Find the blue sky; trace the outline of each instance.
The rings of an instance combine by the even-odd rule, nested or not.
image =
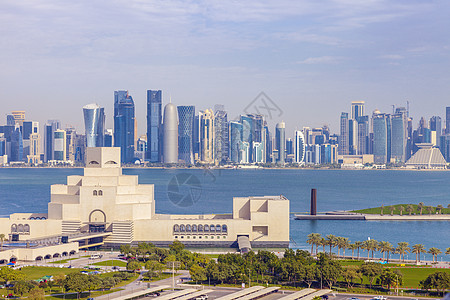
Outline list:
[[[323,0],[278,1],[150,1],[138,0],[116,1],[65,1],[3,0],[0,9],[1,104],[3,115],[12,110],[26,110],[27,118],[44,122],[48,119],[61,119],[64,125],[72,125],[83,132],[82,105],[95,102],[106,108],[107,124],[112,127],[113,90],[127,89],[135,100],[140,134],[145,132],[146,89],[162,89],[165,103],[170,99],[177,105],[193,104],[200,109],[211,108],[217,103],[225,104],[232,119],[241,112],[262,90],[282,109],[283,114],[270,122],[286,121],[288,131],[305,126],[329,125],[337,133],[340,111],[350,111],[350,102],[364,100],[369,114],[376,108],[389,113],[392,104],[402,106],[409,100],[415,123],[421,116],[444,115],[445,106],[450,105],[450,1]]]

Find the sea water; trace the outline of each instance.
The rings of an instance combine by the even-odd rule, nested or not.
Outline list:
[[[349,210],[397,204],[417,204],[422,201],[426,206],[436,206],[440,204],[446,207],[450,202],[450,171],[358,170],[311,170],[289,169],[144,169],[123,169],[124,174],[139,176],[139,184],[155,184],[156,213],[178,214],[217,213],[232,213],[232,197],[271,195],[283,195],[290,199],[290,212],[308,212],[310,205],[310,190],[315,187],[318,192],[318,211]],[[387,241],[395,246],[399,242],[407,242],[411,245],[421,243],[427,248],[438,247],[443,253],[450,244],[450,221],[347,221],[325,220],[295,220],[291,214],[290,229],[291,247],[308,250],[310,246],[306,243],[307,235],[312,232],[347,237],[352,241],[362,241],[369,238],[381,241]],[[83,169],[45,168],[2,168],[0,172],[0,215],[4,217],[16,212],[47,212],[47,204],[50,200],[50,184],[65,184],[67,175],[82,175]],[[167,191],[189,196],[190,201],[181,203],[174,200]],[[449,255],[438,256],[438,260],[450,260]],[[422,259],[431,260],[431,255],[422,255]],[[413,259],[416,255],[408,254],[408,259]],[[346,256],[352,252],[347,249]]]

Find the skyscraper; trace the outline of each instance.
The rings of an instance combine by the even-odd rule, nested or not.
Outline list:
[[[357,120],[357,127],[358,125],[357,131],[358,135],[357,140],[357,153],[355,154],[361,155],[370,153],[369,152],[369,117],[367,116],[359,116]]]
[[[407,142],[405,124],[406,114],[398,113],[391,116],[391,157],[397,162],[406,162],[406,140]]]
[[[275,135],[276,133],[275,141],[276,139],[276,148],[278,151],[277,163],[282,164],[286,163],[285,162],[285,147],[286,143],[285,132],[285,122],[281,122],[276,124],[276,130]]]
[[[445,132],[446,134],[450,134],[450,107],[446,107],[446,125]]]
[[[441,118],[438,116],[432,116],[430,120],[430,128],[432,136],[431,138],[431,142],[438,147],[440,147],[440,138],[442,131]]]
[[[214,147],[215,155],[214,153],[215,158],[218,162],[227,161],[229,156],[229,127],[227,117],[227,113],[224,109],[224,105],[215,105],[214,127],[215,133]]]
[[[121,157],[122,163],[131,163],[133,162],[135,147],[135,108],[133,99],[128,93],[128,91],[114,91],[114,147],[121,147]]]
[[[54,148],[53,160],[60,161],[66,161],[66,131],[61,129],[57,129],[54,133],[54,145],[53,150]]]
[[[348,113],[344,112],[341,113],[340,122],[340,126],[339,147],[339,154],[342,155],[348,155],[349,153],[349,124]]]
[[[179,122],[178,127],[178,155],[180,160],[187,164],[194,164],[193,153],[193,135],[195,112],[195,106],[177,106]]]
[[[97,104],[89,104],[83,107],[85,127],[86,143],[87,147],[104,147],[104,142],[105,120],[104,108],[102,108]]]
[[[20,124],[16,123],[11,139],[11,146],[10,161],[12,161],[19,162],[24,160],[23,153],[23,142],[22,133],[20,129]]]
[[[161,154],[162,144],[162,90],[148,90],[147,93],[147,150],[146,159],[152,162],[160,162],[161,160],[162,152]]]
[[[353,101],[351,104],[351,119],[355,120],[359,119],[357,118],[364,115],[364,108],[365,102],[363,101]]]
[[[243,126],[241,123],[235,121],[231,121],[233,122],[230,122],[230,158],[232,162],[239,163],[240,161],[239,155],[240,151],[240,146],[242,142]]]
[[[44,161],[47,162],[53,160],[54,160],[54,151],[53,149],[54,145],[53,141],[54,137],[54,132],[59,129],[60,129],[61,125],[59,120],[48,120],[44,127]]]
[[[200,123],[201,127],[200,136],[201,161],[207,163],[214,163],[215,158],[214,155],[214,141],[215,137],[214,136],[215,132],[214,127],[214,114],[211,109],[207,109],[199,114],[201,119]]]
[[[379,164],[385,164],[390,162],[391,146],[391,130],[390,117],[388,114],[384,114],[380,113],[373,116],[373,121],[374,141],[373,149],[374,159],[374,163]]]
[[[306,146],[303,133],[301,132],[303,131],[295,131],[295,156],[295,162],[301,164],[305,163],[304,162],[305,156]]]
[[[164,112],[163,135],[163,155],[164,163],[169,163],[173,164],[178,162],[178,126],[177,109],[175,105],[169,102],[165,107]]]
[[[13,115],[15,122],[15,124],[19,124],[17,125],[22,126],[24,121],[25,121],[25,111],[12,111],[11,114]]]

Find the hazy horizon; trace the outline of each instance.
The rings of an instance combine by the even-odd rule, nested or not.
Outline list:
[[[53,1],[19,1],[5,0],[0,10],[2,71],[0,77],[3,87],[0,91],[3,114],[1,124],[6,124],[6,115],[14,110],[25,110],[27,119],[38,121],[43,125],[48,119],[60,119],[63,126],[72,125],[80,132],[84,132],[82,106],[94,102],[105,108],[108,129],[113,127],[113,94],[115,90],[128,90],[135,101],[139,136],[146,131],[146,93],[148,89],[162,89],[164,105],[171,99],[175,105],[194,105],[198,111],[223,103],[231,119],[239,116],[260,92],[265,92],[281,110],[282,114],[269,120],[272,132],[276,122],[285,120],[288,133],[305,126],[316,127],[328,124],[333,133],[338,133],[339,116],[342,111],[349,112],[351,101],[365,101],[368,116],[375,109],[391,113],[392,105],[403,106],[410,101],[410,113],[416,126],[420,117],[440,116],[445,121],[445,107],[449,105],[450,38],[448,34],[450,2],[436,1],[331,0],[318,2],[313,0],[297,1],[162,1],[80,1],[68,3]]]

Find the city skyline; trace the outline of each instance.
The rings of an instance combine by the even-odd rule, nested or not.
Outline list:
[[[0,90],[4,112],[27,110],[27,118],[44,124],[47,119],[61,119],[81,131],[83,119],[73,112],[88,103],[96,103],[105,108],[108,128],[112,128],[113,105],[110,100],[113,90],[128,90],[135,100],[139,136],[145,133],[146,90],[159,89],[165,91],[164,104],[171,95],[176,105],[192,105],[204,109],[211,108],[216,103],[225,104],[231,120],[243,113],[246,106],[263,90],[283,111],[282,116],[269,125],[273,128],[277,122],[285,121],[288,133],[305,126],[320,127],[326,122],[334,133],[339,131],[339,118],[335,111],[348,111],[348,102],[361,100],[367,103],[366,114],[376,109],[390,113],[390,105],[404,106],[410,100],[411,116],[443,116],[442,108],[447,106],[448,95],[450,39],[446,33],[450,3],[442,2],[436,3],[385,1],[361,1],[335,0],[318,4],[314,1],[278,2],[261,1],[231,2],[224,5],[219,2],[186,3],[181,1],[149,2],[95,2],[60,3],[53,1],[23,4],[7,0],[0,13],[0,25],[4,43],[0,50],[4,61],[1,79],[6,89]]]

